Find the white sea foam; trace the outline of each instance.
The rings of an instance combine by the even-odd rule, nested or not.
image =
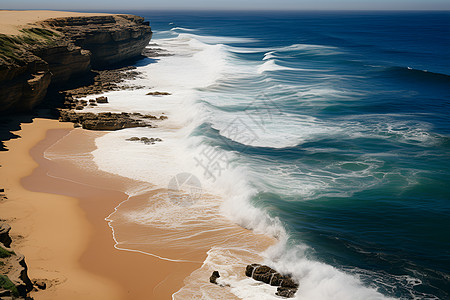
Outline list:
[[[174,31],[178,31],[176,30],[182,31],[186,31],[193,32],[198,31],[197,29],[193,29],[180,27],[175,27],[169,30]]]
[[[123,176],[150,183],[159,188],[165,188],[174,175],[187,171],[199,178],[205,193],[213,196],[202,202],[197,202],[188,211],[172,204],[161,194],[155,196],[160,200],[134,211],[120,212],[109,217],[110,221],[119,218],[142,225],[176,229],[201,223],[204,216],[225,216],[243,227],[279,238],[279,244],[262,254],[268,263],[283,272],[291,272],[301,283],[297,299],[383,299],[375,290],[363,286],[356,277],[344,273],[330,266],[306,258],[303,252],[305,245],[300,245],[293,249],[286,248],[287,233],[279,220],[268,216],[263,210],[252,205],[248,199],[258,191],[249,183],[248,178],[258,178],[263,181],[266,170],[252,169],[241,163],[235,152],[223,150],[208,141],[208,137],[193,136],[195,129],[201,124],[207,122],[223,136],[233,141],[249,146],[281,148],[294,146],[323,135],[338,133],[343,129],[307,116],[288,116],[276,112],[266,119],[264,128],[252,119],[255,115],[230,111],[229,113],[215,111],[214,107],[206,105],[216,96],[216,104],[225,102],[236,103],[223,94],[217,95],[219,90],[210,89],[220,82],[253,76],[262,81],[260,73],[292,69],[277,64],[273,58],[267,58],[264,63],[239,62],[232,54],[229,47],[219,43],[252,43],[253,39],[203,36],[182,33],[172,38],[158,40],[158,46],[166,49],[175,56],[160,57],[158,62],[149,64],[141,63],[137,69],[145,74],[142,78],[136,79],[135,84],[144,87],[133,91],[108,92],[109,104],[89,109],[93,111],[103,110],[164,114],[170,118],[158,124],[158,128],[133,128],[109,133],[96,140],[97,149],[93,153],[95,162],[100,169]],[[230,267],[230,262],[239,260],[231,255],[232,249],[218,249],[212,248],[204,265],[212,264],[229,275],[223,277],[223,284],[229,284],[231,293],[243,299],[278,299],[274,296],[275,288],[257,283],[253,279],[238,277]],[[248,130],[244,136],[237,137],[228,132],[226,126],[237,117],[258,134],[257,139],[249,142]],[[206,152],[209,156],[220,157],[226,165],[219,173],[211,174],[211,169],[204,169],[199,161]],[[307,50],[336,51],[325,47],[306,45],[293,45],[276,51]],[[125,140],[133,136],[159,137],[163,141],[150,145]],[[304,190],[304,195],[312,194],[321,182],[313,179],[309,182],[297,182]],[[275,173],[275,184],[287,183],[283,175],[294,170],[280,170],[280,174]],[[171,96],[157,97],[145,95],[148,90],[170,92]],[[235,100],[241,104],[251,103],[245,94]],[[329,94],[333,91],[310,91],[310,93]],[[129,190],[129,194],[138,194],[144,191]],[[283,186],[288,190],[293,186]],[[267,48],[264,52],[275,50]]]
[[[281,47],[275,47],[271,48],[263,47],[265,48],[259,47],[241,47],[227,46],[227,49],[232,52],[239,53],[250,53],[273,52],[270,54],[294,51],[317,55],[334,55],[340,53],[336,47],[308,44],[292,44],[292,45]]]
[[[194,39],[201,42],[209,44],[218,44],[223,43],[232,44],[253,43],[258,41],[257,39],[253,38],[237,37],[215,36],[197,35],[185,33],[181,33],[180,35],[179,33],[179,38],[190,38],[194,40]]]
[[[280,64],[277,64],[275,60],[271,59],[263,63],[258,69],[258,73],[260,73],[260,74],[264,72],[274,71],[291,70],[295,70],[295,69],[279,65]]]
[[[275,51],[270,51],[266,53],[265,52],[263,59],[263,60],[267,60],[276,58],[275,54],[274,56]]]

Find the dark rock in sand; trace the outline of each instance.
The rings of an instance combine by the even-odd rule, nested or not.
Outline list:
[[[284,277],[281,281],[280,285],[283,287],[289,288],[293,288],[297,289],[299,285],[298,283],[294,281],[291,277],[287,276],[284,276]]]
[[[297,292],[297,288],[279,287],[277,289],[276,295],[287,298],[292,298],[294,297],[296,292]]]
[[[298,288],[299,284],[289,275],[283,275],[271,268],[267,266],[258,264],[247,265],[245,272],[245,275],[259,281],[269,284],[273,286],[279,286],[278,290],[277,295],[290,298],[294,296]]]
[[[247,265],[245,273],[246,276],[251,277],[252,277],[254,269],[261,266],[260,264],[250,264],[252,265]]]
[[[160,142],[163,140],[159,138],[155,138],[141,137],[143,138],[136,137],[132,137],[125,140],[130,141],[140,141],[146,144],[155,144],[155,142]]]
[[[68,122],[79,123],[84,129],[93,130],[117,130],[126,128],[143,127],[154,127],[152,124],[136,115],[132,115],[125,113],[101,113],[97,114],[91,113],[76,113],[72,111],[68,110],[60,110],[60,121],[64,122]]]
[[[212,275],[211,275],[209,280],[210,280],[211,283],[216,284],[217,284],[217,281],[216,281],[218,277],[219,279],[220,275],[218,271],[213,271]]]
[[[0,243],[1,243],[6,247],[10,247],[12,241],[10,236],[9,233],[11,229],[10,225],[9,225],[5,223],[0,223]]]
[[[45,281],[41,280],[34,280],[34,284],[37,288],[41,290],[45,290],[47,287],[47,283]]]
[[[142,137],[141,140],[144,144],[154,144],[154,139],[152,138]]]
[[[268,274],[276,273],[277,271],[267,266],[263,265],[262,266],[256,267],[255,271],[254,269],[254,274],[261,274],[270,273]]]
[[[108,103],[108,101],[107,97],[101,96],[103,97],[100,97],[96,98],[96,102],[99,103]]]
[[[149,95],[160,96],[165,95],[171,95],[170,93],[166,92],[160,92],[156,91],[154,92],[150,92],[145,95]]]

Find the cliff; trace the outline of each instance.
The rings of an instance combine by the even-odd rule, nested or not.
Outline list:
[[[34,107],[43,100],[49,87],[62,85],[88,74],[92,68],[99,69],[105,68],[140,56],[145,47],[150,41],[152,34],[149,24],[141,17],[130,15],[103,15],[101,16],[82,16],[47,19],[22,28],[19,35],[8,35],[0,34],[0,112],[11,111],[27,111]]]
[[[28,268],[25,262],[25,259],[23,255],[15,253],[10,247],[11,243],[11,238],[9,234],[10,229],[9,225],[0,222],[0,299],[25,299],[34,286],[28,276]]]

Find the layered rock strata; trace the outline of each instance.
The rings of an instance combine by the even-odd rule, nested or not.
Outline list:
[[[92,67],[97,68],[107,68],[133,58],[139,57],[151,38],[152,34],[149,24],[140,17],[129,15],[108,15],[110,16],[57,18],[42,21],[30,27],[21,30],[22,34],[18,36],[12,36],[0,35],[0,99],[0,111],[27,111],[31,109],[44,99],[50,85],[64,85],[75,79],[90,73]]]

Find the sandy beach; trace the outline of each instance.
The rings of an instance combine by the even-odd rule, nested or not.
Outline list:
[[[121,191],[111,189],[112,186],[121,187],[125,179],[104,174],[100,178],[95,171],[93,179],[89,172],[83,173],[67,165],[55,164],[43,157],[44,150],[72,131],[71,125],[52,120],[36,119],[33,123],[22,125],[22,130],[14,133],[22,138],[7,142],[8,152],[0,153],[2,169],[0,180],[4,183],[9,200],[2,204],[1,218],[6,220],[13,226],[13,237],[22,236],[15,239],[15,248],[25,255],[29,266],[30,279],[47,279],[51,281],[50,288],[32,295],[37,299],[167,299],[183,285],[183,279],[200,266],[207,253],[195,255],[190,254],[190,258],[198,258],[197,263],[171,262],[143,254],[116,250],[110,229],[104,219],[121,202],[127,198]],[[85,152],[92,150],[94,139],[99,133],[80,130],[72,130],[78,132],[70,138],[80,138],[76,145],[83,147]],[[82,182],[90,182],[89,186]]]
[[[29,154],[31,148],[46,137],[47,130],[54,128],[61,128],[69,130],[71,124],[64,124],[54,120],[39,119],[30,124],[22,124],[22,130],[18,134],[21,138],[8,141],[6,145],[9,151],[0,153],[1,170],[0,178],[9,199],[1,204],[0,216],[13,226],[12,234],[16,250],[26,255],[26,260],[29,266],[30,277],[34,279],[46,279],[50,281],[51,288],[36,295],[36,299],[53,298],[77,299],[90,295],[97,297],[102,297],[106,295],[112,299],[117,299],[118,290],[112,282],[83,270],[78,262],[88,242],[91,228],[78,204],[78,199],[54,194],[32,192],[26,189],[19,182],[24,177],[29,176],[38,165]]]

